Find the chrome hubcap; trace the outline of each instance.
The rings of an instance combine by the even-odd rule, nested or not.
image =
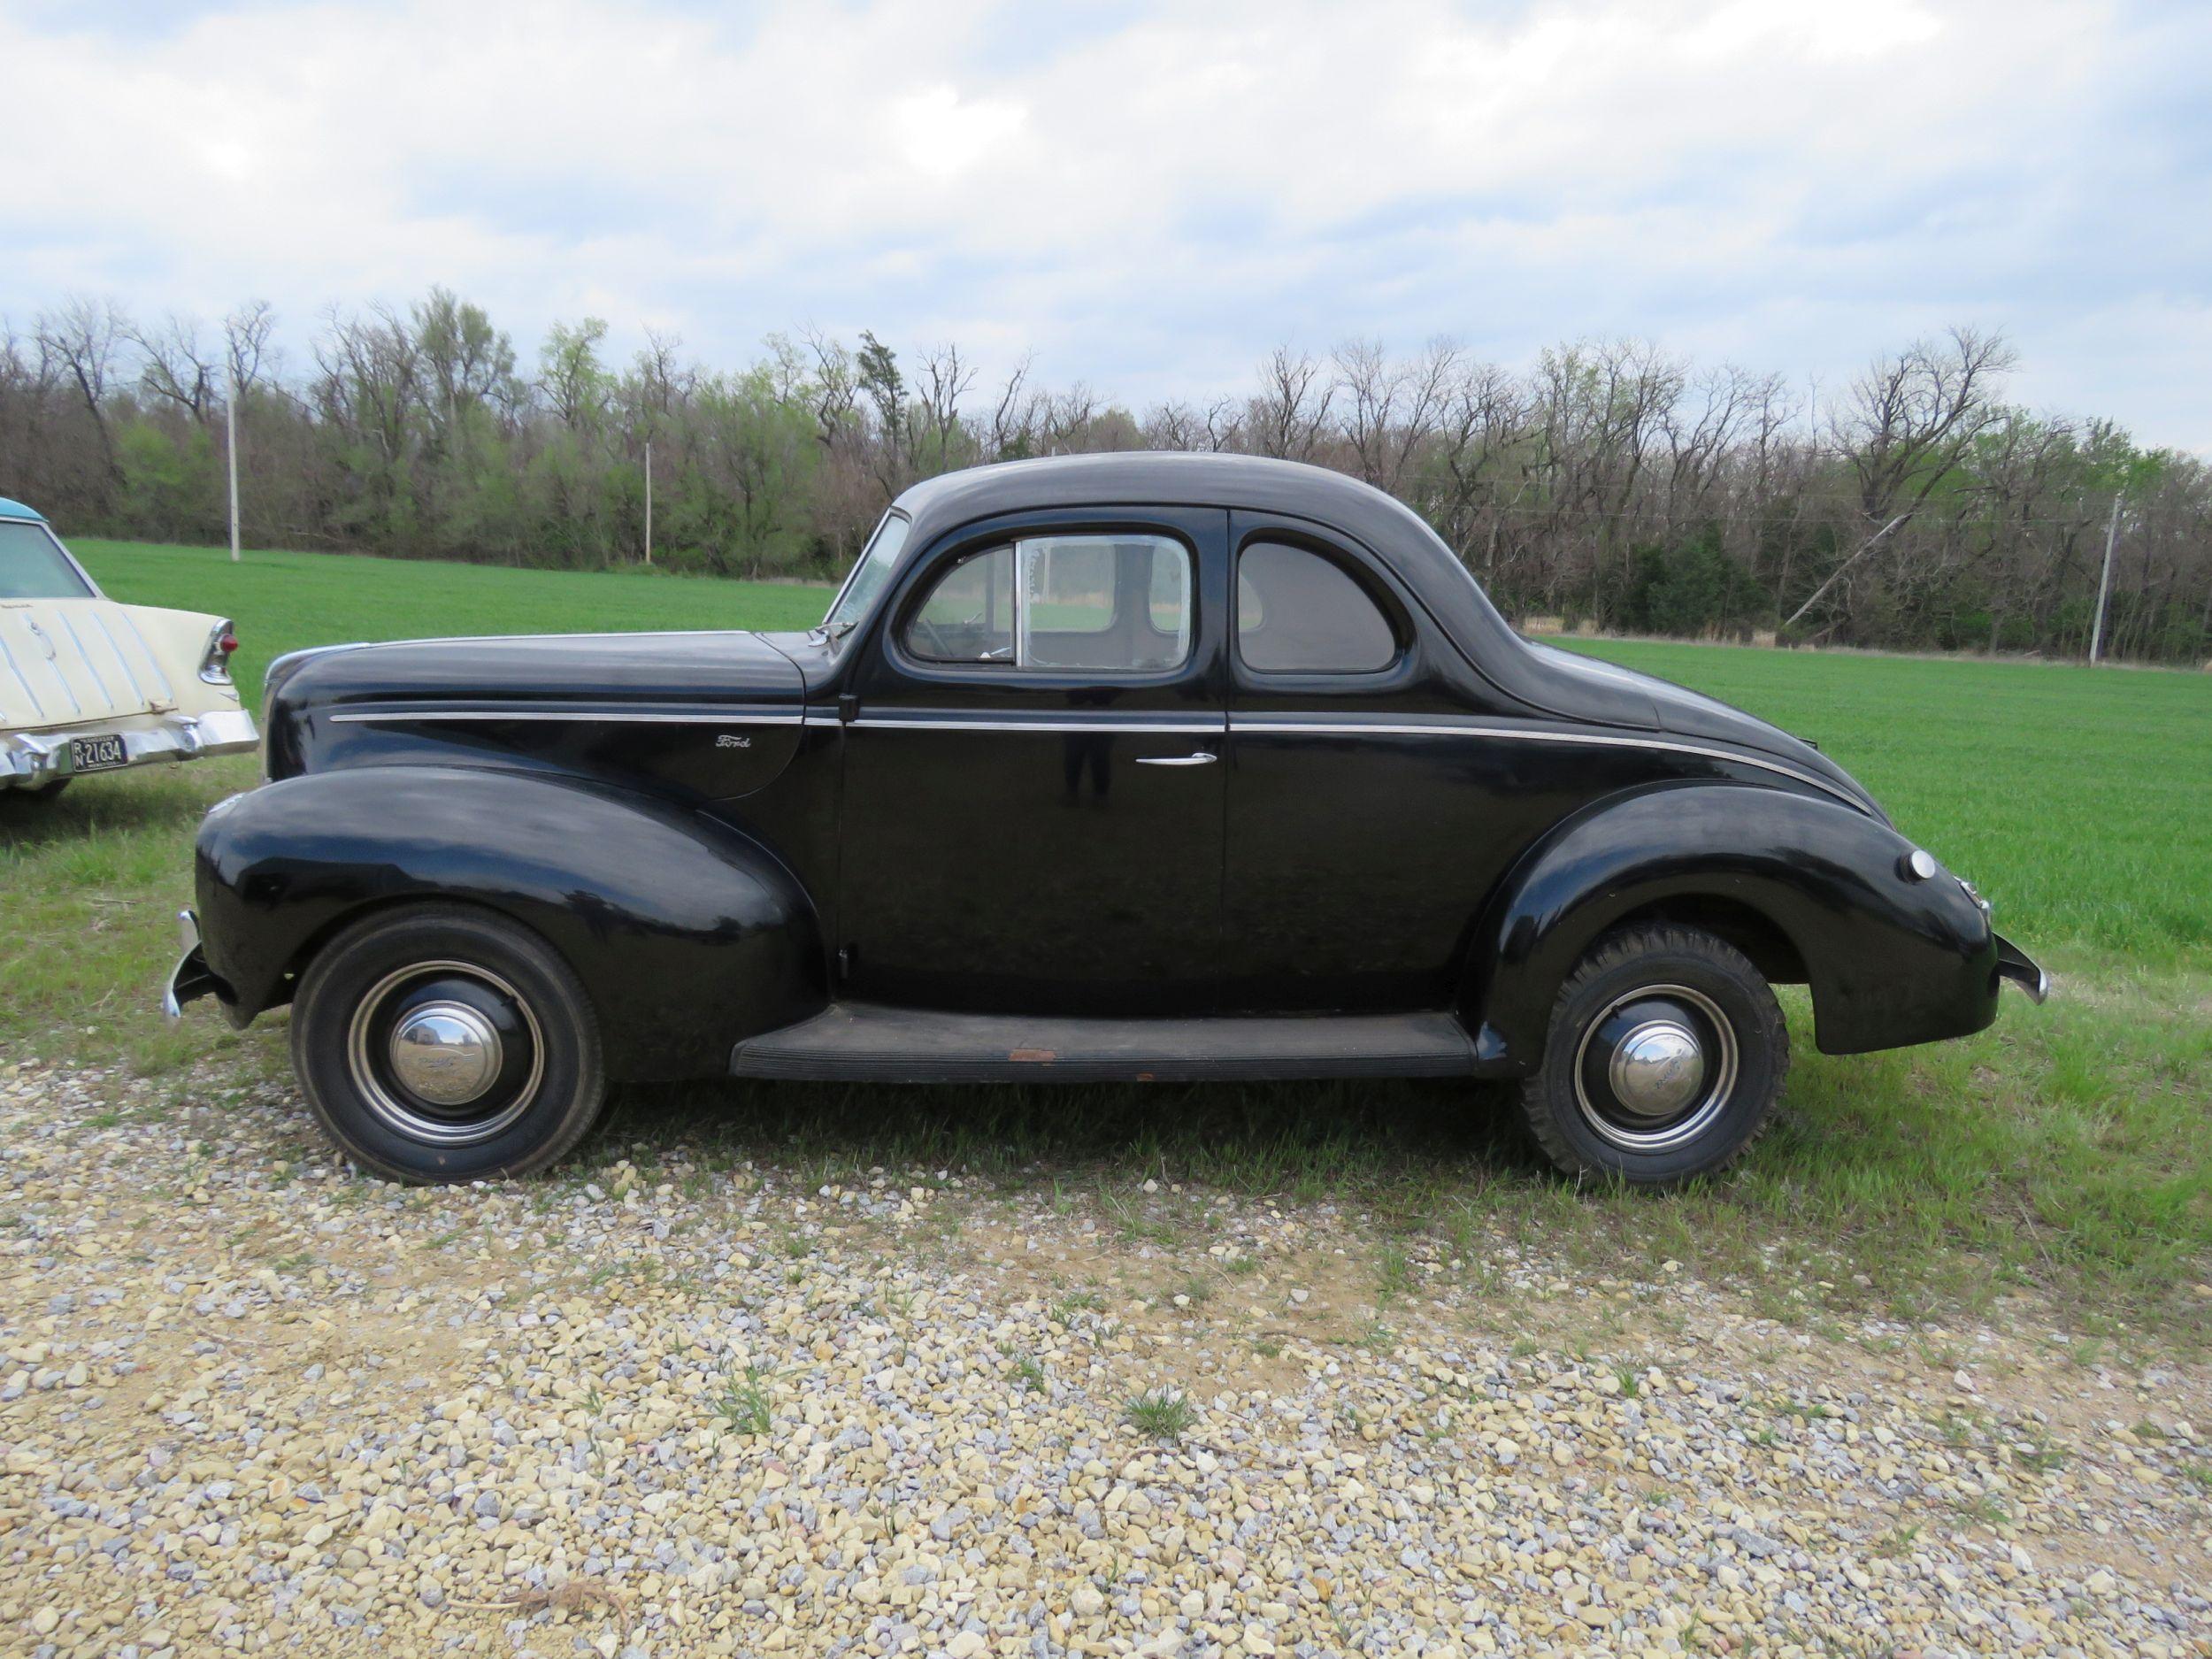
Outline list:
[[[1656,984],[1619,996],[1588,1023],[1580,1037],[1573,1064],[1577,1103],[1586,1123],[1599,1137],[1622,1150],[1641,1154],[1663,1152],[1694,1140],[1723,1113],[1732,1096],[1739,1063],[1736,1035],[1725,1014],[1709,995],[1680,984]]]
[[[435,1106],[458,1106],[477,1099],[494,1083],[502,1067],[503,1044],[491,1022],[476,1010],[458,1002],[440,1001],[412,1008],[394,1028],[389,1042],[389,1060],[397,1082]]]
[[[1663,1018],[1636,1026],[1614,1047],[1607,1069],[1614,1096],[1628,1112],[1641,1118],[1665,1118],[1682,1110],[1701,1089],[1704,1078],[1704,1057],[1696,1034],[1685,1024]]]
[[[534,1104],[546,1064],[542,1035],[535,1014],[510,982],[480,964],[436,959],[398,969],[375,984],[356,1006],[348,1033],[348,1064],[352,1080],[367,1109],[390,1128],[416,1141],[457,1148],[489,1140],[511,1125]]]

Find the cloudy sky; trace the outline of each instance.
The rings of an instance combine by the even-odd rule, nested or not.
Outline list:
[[[18,327],[69,292],[214,318],[249,295],[277,303],[296,357],[326,306],[405,302],[439,282],[485,304],[528,351],[549,319],[604,316],[625,349],[654,326],[716,365],[744,360],[770,330],[872,328],[896,347],[954,340],[994,368],[1033,349],[1038,373],[1137,402],[1238,388],[1269,346],[1373,336],[1401,350],[1441,333],[1510,365],[1563,338],[1624,334],[1833,386],[1876,351],[1958,321],[2005,329],[2022,355],[2014,395],[2034,407],[2116,416],[2149,441],[2212,450],[2212,6],[2047,0],[1773,0],[1477,4],[1221,0],[1184,6],[957,0],[928,5],[549,3],[225,4],[1,0],[0,312]]]

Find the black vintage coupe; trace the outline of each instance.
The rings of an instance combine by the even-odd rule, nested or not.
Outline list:
[[[1865,789],[1809,744],[1704,696],[1523,640],[1422,520],[1384,494],[1321,469],[1245,457],[1126,455],[1012,463],[935,478],[898,498],[816,630],[445,640],[303,651],[269,671],[265,786],[215,807],[197,839],[197,898],[166,1005],[211,993],[236,1024],[288,1001],[296,1071],[320,1122],[358,1162],[402,1179],[451,1181],[534,1170],[564,1155],[595,1120],[608,1081],[704,1076],[925,1082],[1429,1076],[1516,1078],[1528,1126],[1561,1169],[1655,1186],[1723,1166],[1754,1140],[1781,1087],[1788,1044],[1770,982],[1809,983],[1819,1048],[1837,1055],[1953,1037],[1988,1025],[2007,979],[2042,1000],[2043,973],[1992,929],[1987,903],[1894,828]]]

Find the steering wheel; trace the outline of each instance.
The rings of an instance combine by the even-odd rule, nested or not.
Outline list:
[[[929,653],[935,660],[952,661],[961,660],[935,625],[925,616],[917,613],[910,626],[911,634],[923,640],[929,648]]]

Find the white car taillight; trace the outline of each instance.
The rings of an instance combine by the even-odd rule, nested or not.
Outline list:
[[[229,659],[239,645],[229,618],[219,622],[211,631],[199,672],[199,678],[206,683],[227,686],[233,682],[229,669]]]

